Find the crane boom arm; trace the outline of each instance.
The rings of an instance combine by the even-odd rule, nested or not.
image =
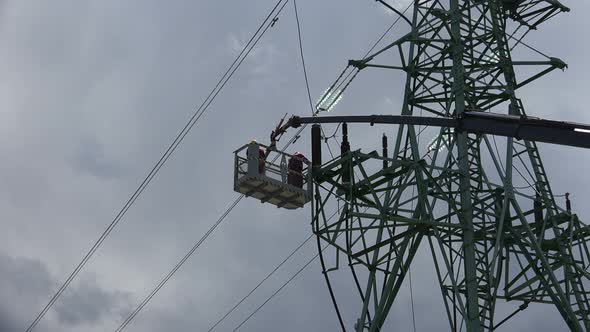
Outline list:
[[[462,116],[454,118],[399,115],[380,115],[305,117],[293,116],[281,127],[275,131],[280,134],[290,127],[297,128],[303,124],[322,123],[344,123],[394,124],[419,125],[441,127],[450,127],[460,131],[495,135],[540,142],[585,148],[590,148],[590,125],[577,123],[542,119],[534,117],[520,116],[474,111],[464,112]]]

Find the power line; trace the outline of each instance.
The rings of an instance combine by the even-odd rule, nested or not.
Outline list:
[[[291,253],[260,282],[245,296],[208,330],[210,332],[218,325],[242,303],[268,279],[273,274],[297,251],[307,242],[313,237],[313,233],[301,244]],[[285,284],[278,290],[250,315],[233,331],[235,331],[255,314],[273,297],[283,288],[287,285]],[[307,264],[285,283],[288,283],[292,280],[308,265],[316,258],[317,258],[319,254],[316,254]],[[332,215],[330,215],[326,220],[327,223],[340,212],[338,208]],[[386,194],[382,193],[379,197],[382,197]],[[327,246],[322,249],[322,253],[327,247]],[[366,210],[369,208],[365,208],[365,212]]]
[[[316,259],[317,259],[321,252],[318,252],[290,278],[284,283],[259,306],[248,316],[232,331],[235,332],[244,324],[253,316],[283,289],[296,277],[307,267]],[[327,247],[327,246],[322,249],[323,252]]]
[[[296,248],[284,259],[253,288],[252,290],[241,299],[212,326],[208,331],[209,332],[213,331],[215,327],[216,327],[224,320],[240,305],[250,296],[280,268],[299,250],[315,235],[312,234],[306,239]],[[333,217],[337,215],[338,211],[335,211],[326,221],[330,221]]]
[[[410,26],[412,26],[412,22],[406,17],[405,17],[404,13],[402,13],[394,7],[382,0],[376,0],[388,8],[396,13],[399,17],[404,19]]]
[[[242,326],[259,311],[282,290],[316,259],[320,256],[320,252],[318,252],[292,276],[284,283],[259,306],[239,324],[233,331],[234,332],[238,330]],[[221,318],[208,332],[210,332],[241,304],[273,274],[302,246],[314,235],[312,234],[293,252],[284,260],[260,282],[244,297]],[[302,41],[296,0],[293,0],[297,26],[300,51],[303,69],[310,106],[314,115],[318,114],[318,110],[313,108],[312,104],[310,91],[302,45]],[[365,57],[375,48],[393,27],[394,27],[401,17],[398,17],[380,37],[365,55]],[[307,126],[305,124],[294,137],[297,137],[300,132]],[[402,12],[404,13],[413,5],[411,4]],[[338,81],[342,76],[346,70],[345,69],[337,80]],[[338,211],[328,218],[329,221]],[[329,246],[326,246],[320,251],[322,252]],[[353,80],[354,78],[359,70],[354,73]],[[352,73],[352,72],[347,75],[346,80]],[[350,83],[350,81],[346,85],[345,89]]]
[[[208,237],[219,225],[231,211],[240,201],[245,195],[240,195],[221,216],[209,229],[189,251],[185,255],[151,292],[141,303],[121,324],[116,330],[116,332],[122,331],[135,317],[156,294],[165,284],[176,272],[200,246]]]
[[[265,277],[248,293],[241,299],[228,311],[208,330],[208,332],[212,331],[227,317],[239,306],[252,294],[265,282],[280,268],[299,250],[314,236],[312,234],[306,239],[297,247],[282,261],[269,273]]]
[[[192,255],[198,248],[213,232],[218,226],[233,209],[245,195],[241,194],[222,215],[187,253],[183,257],[166,276],[150,293],[122,323],[115,331],[120,332],[126,327],[149,302],[157,293]],[[284,152],[291,144],[295,142],[299,135],[306,126],[302,126],[299,130],[286,144],[281,151]],[[278,155],[271,161],[274,162],[280,156]]]
[[[309,104],[312,114],[316,113],[315,112],[312,101],[307,73],[306,67],[303,50],[302,39],[300,25],[296,0],[293,0],[294,9],[297,26],[298,37],[300,54],[302,65],[305,81],[308,99],[309,100]]]
[[[245,195],[240,195],[222,215],[215,224],[214,223],[211,227],[175,266],[166,276],[125,320],[116,330],[118,332],[122,331],[127,326],[158,292],[198,248],[213,232]],[[298,136],[294,136],[282,150],[286,149]],[[264,33],[269,27],[274,26],[275,19],[273,19],[263,32]],[[276,17],[282,10],[285,6],[287,2],[285,2],[274,16]],[[260,35],[256,40],[252,47],[255,45],[262,35]],[[298,134],[304,129],[302,127]],[[244,60],[242,59],[240,63]]]
[[[234,202],[218,220],[174,267],[156,287],[125,320],[117,329],[116,332],[121,332],[137,315],[188,259],[217,227],[245,195],[240,195]],[[211,327],[208,331],[212,331],[218,325],[252,294],[282,266],[306,243],[314,236],[312,234],[292,252],[245,296]],[[313,115],[317,115],[318,111],[313,108],[303,51],[300,27],[296,4],[294,0],[295,13],[297,22],[299,44],[302,63],[308,98]],[[241,326],[281,290],[315,259],[320,255],[318,253],[280,288],[243,322],[239,325]],[[305,129],[307,125],[303,125],[281,150],[284,150],[298,139],[301,132]],[[373,48],[397,22],[397,19],[376,43]],[[288,1],[286,1],[280,8],[275,17],[280,13]],[[272,23],[262,32],[264,33],[268,27],[273,25]],[[273,10],[277,8],[281,0]],[[255,43],[261,38],[259,36]],[[328,218],[331,219],[335,214]]]
[[[413,6],[413,1],[411,1],[401,14],[403,15],[399,15],[397,18],[388,28],[365,54],[362,58],[366,58],[383,39],[391,30],[398,22],[407,11],[409,8]]]
[[[327,108],[328,109],[332,107],[333,103],[339,99],[360,71],[360,69],[354,67],[351,71],[347,70],[352,66],[348,64],[339,76],[337,80],[330,86],[322,96],[316,105],[316,109],[319,110],[321,103],[327,100],[326,98],[331,95],[332,91],[336,91],[337,95],[329,98],[333,100],[329,104]],[[361,58],[366,59],[367,57],[379,44],[396,25],[400,20],[402,16],[398,16],[381,35],[365,53]],[[413,5],[411,1],[401,14],[405,14]],[[347,71],[349,72],[347,73],[343,80],[342,78]],[[340,87],[345,86],[342,88]]]
[[[187,123],[182,129],[151,170],[125,204],[91,248],[42,310],[28,327],[25,332],[32,331],[82,269],[112,231],[141,194],[184,139],[188,133],[200,119],[207,109],[260,39],[272,24],[273,19],[277,16],[287,3],[285,0],[279,0],[253,35],[211,91],[207,97],[193,114]],[[282,7],[277,11],[283,1],[285,1]]]
[[[116,330],[116,332],[122,331],[148,303],[167,282],[198,248],[212,233],[217,227],[233,209],[245,195],[241,194],[222,215],[199,240],[175,266],[167,275],[126,319]],[[295,142],[299,135],[306,126],[302,126],[299,130],[287,143],[281,150],[283,152],[293,143]],[[276,156],[272,162],[276,161],[279,156]]]
[[[314,108],[311,96],[309,83],[304,56],[302,38],[300,24],[297,5],[295,0],[293,0],[294,9],[297,26],[298,39],[299,45],[300,55],[305,82],[308,99],[311,112],[313,116],[317,115],[316,108]],[[326,140],[326,145],[330,154],[333,159],[334,156],[330,146]],[[325,135],[323,128],[321,128],[322,135],[326,136]]]

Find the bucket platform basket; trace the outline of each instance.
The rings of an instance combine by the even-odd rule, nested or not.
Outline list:
[[[311,198],[312,184],[309,163],[306,159],[301,160],[297,155],[292,155],[279,151],[268,152],[268,147],[262,144],[252,143],[244,145],[235,151],[234,174],[234,190],[247,196],[255,198],[264,203],[270,203],[280,208],[295,209],[303,207]]]

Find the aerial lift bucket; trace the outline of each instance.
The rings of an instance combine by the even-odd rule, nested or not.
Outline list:
[[[234,190],[247,196],[255,198],[264,203],[270,203],[280,208],[295,209],[302,207],[311,200],[312,181],[308,161],[299,155],[291,155],[287,153],[271,149],[260,143],[252,142],[241,147],[235,151],[234,178]]]

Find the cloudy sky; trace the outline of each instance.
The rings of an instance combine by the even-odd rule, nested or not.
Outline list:
[[[0,155],[0,332],[23,331],[76,265],[200,103],[276,1],[119,1],[18,1],[0,0]],[[293,8],[289,5],[189,137],[38,327],[38,331],[113,331],[137,304],[201,236],[238,195],[232,191],[232,150],[254,138],[265,139],[273,125],[284,113],[309,114],[300,64]],[[310,234],[309,210],[284,211],[245,198],[218,229],[127,328],[131,331],[204,331],[269,271]],[[349,58],[359,58],[395,18],[373,0],[298,1],[312,96],[316,99],[340,73]],[[568,71],[556,71],[520,92],[530,115],[590,123],[590,116],[585,103],[590,81],[589,48],[585,35],[590,29],[588,1],[566,1],[573,11],[558,17],[530,35],[530,44],[569,63]],[[247,331],[334,330],[338,327],[318,264],[313,264],[241,329]],[[590,152],[580,149],[542,145],[541,150],[555,193],[571,192],[574,206],[583,219],[590,214],[588,198]],[[362,72],[336,110],[340,114],[398,113],[403,76],[377,70]],[[417,331],[429,331],[446,323],[430,266],[417,266],[414,275]],[[219,331],[230,331],[317,251],[312,242],[219,327]],[[549,306],[532,306],[505,330],[550,331],[565,329],[556,311]],[[411,330],[409,296],[405,289],[391,314],[391,325],[402,331]],[[396,38],[408,30],[400,23],[388,38]],[[367,130],[365,136],[379,138],[380,132]],[[346,316],[348,326],[353,326],[354,312]]]

